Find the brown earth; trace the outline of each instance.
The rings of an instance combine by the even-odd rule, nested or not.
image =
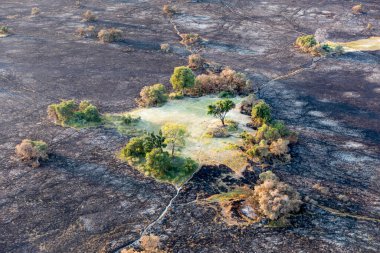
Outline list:
[[[166,1],[112,0],[25,0],[2,0],[0,11],[0,23],[12,28],[12,36],[0,39],[0,159],[0,252],[112,252],[137,240],[142,232],[160,234],[165,250],[176,252],[380,252],[380,246],[380,171],[380,52],[357,52],[334,58],[315,58],[298,52],[292,44],[299,34],[317,32],[318,38],[340,41],[360,39],[380,34],[380,7],[377,0],[360,1],[368,8],[365,15],[351,15],[352,2],[340,0],[329,1],[289,0],[252,1],[246,0],[172,1],[179,13],[171,21],[161,13]],[[305,203],[300,214],[291,217],[292,226],[288,228],[266,228],[263,223],[244,227],[226,225],[220,218],[216,210],[195,200],[240,184],[253,184],[259,171],[247,172],[244,178],[238,180],[228,176],[231,172],[225,167],[203,167],[180,192],[163,218],[152,224],[159,217],[176,193],[175,187],[145,177],[117,159],[116,152],[129,140],[113,130],[98,128],[75,130],[52,125],[46,118],[46,107],[62,98],[89,99],[103,112],[120,112],[136,107],[134,101],[142,86],[160,82],[167,84],[173,67],[186,64],[188,52],[180,43],[175,28],[181,33],[199,33],[205,40],[197,49],[208,59],[247,73],[253,81],[260,97],[266,99],[273,108],[275,115],[300,133],[300,143],[292,149],[293,163],[273,169],[282,180],[294,186],[301,194],[317,201],[319,205]],[[98,16],[97,27],[115,27],[124,31],[126,37],[121,43],[103,44],[93,39],[82,39],[74,36],[75,28],[86,25],[81,21],[81,14],[88,9]],[[23,164],[14,157],[14,146],[24,138],[41,139],[51,144],[51,158],[36,170]],[[160,51],[160,43],[171,43],[174,53],[165,54]],[[317,183],[329,188],[327,195],[312,187]],[[31,7],[40,7],[41,15],[30,17]],[[364,30],[368,23],[373,23],[373,31]]]

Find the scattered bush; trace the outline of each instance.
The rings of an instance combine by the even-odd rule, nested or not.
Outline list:
[[[121,41],[123,38],[123,33],[121,30],[113,28],[109,28],[111,29],[101,29],[98,34],[98,37],[101,42],[105,43],[109,43]]]
[[[194,44],[201,41],[201,37],[197,34],[189,33],[191,34],[180,34],[181,39],[182,37],[181,43],[187,46]]]
[[[34,160],[33,164],[33,167],[38,167],[40,163],[39,164],[40,160],[47,159],[48,155],[47,153],[48,149],[48,145],[45,142],[41,141],[33,141],[29,139],[24,139],[20,144],[16,145],[16,154],[21,160],[25,161],[29,161]]]
[[[40,14],[40,9],[36,7],[33,7],[31,10],[31,14],[32,16],[36,16]]]
[[[253,122],[255,125],[256,126],[260,126],[264,124],[270,123],[272,120],[271,114],[271,110],[270,106],[263,101],[261,101],[259,102],[253,106],[251,114]]]
[[[185,66],[181,66],[175,68],[173,73],[170,79],[170,83],[172,84],[174,90],[182,92],[183,95],[185,90],[185,89],[189,89],[193,87],[195,82],[195,76],[192,70],[189,68]]]
[[[167,43],[162,43],[160,46],[161,51],[167,53],[169,53],[171,50],[170,45]]]
[[[188,67],[192,68],[193,69],[198,69],[203,68],[203,63],[204,65],[205,61],[201,56],[200,54],[190,54],[188,58]]]
[[[147,153],[151,152],[153,149],[157,148],[162,150],[162,149],[166,147],[166,144],[164,143],[165,139],[163,136],[161,131],[156,135],[155,133],[145,134],[141,136],[132,138],[121,151],[121,157],[127,160],[130,160],[134,158],[140,158],[140,159],[145,157]]]
[[[225,118],[228,112],[234,108],[235,107],[235,103],[231,100],[227,99],[223,100],[220,100],[214,103],[215,104],[208,105],[208,109],[207,113],[208,115],[212,115],[215,117],[220,119],[222,123],[223,126],[225,126]]]
[[[286,216],[290,213],[299,211],[300,206],[302,202],[300,199],[299,193],[295,191],[292,187],[285,183],[279,181],[278,179],[272,172],[268,171],[264,176],[261,176],[262,180],[261,184],[255,186],[253,193],[246,201],[248,205],[257,210],[261,215],[266,217],[272,220],[276,220],[282,217]]]
[[[97,123],[101,122],[100,114],[95,106],[94,106],[87,101],[81,101],[79,105],[73,100],[63,100],[62,103],[49,105],[48,110],[48,115],[49,119],[53,121],[54,123],[59,124],[63,126],[67,125],[70,126],[82,126],[88,123]]]
[[[204,74],[197,76],[194,88],[191,91],[192,94],[200,96],[202,95],[219,93],[224,91],[233,94],[237,94],[242,95],[247,93],[250,89],[250,82],[244,74],[235,71],[229,68],[225,68],[220,74]]]
[[[82,21],[88,22],[92,22],[96,21],[97,17],[89,10],[85,11],[82,15],[82,19],[83,17]]]
[[[352,7],[352,12],[354,15],[358,15],[363,14],[365,13],[363,4],[359,4]]]
[[[174,8],[167,4],[166,3],[163,7],[163,12],[169,16],[171,16],[169,17],[173,16],[176,12],[175,8]]]
[[[296,43],[295,43],[297,47],[299,47],[302,51],[307,52],[311,52],[312,49],[318,44],[316,40],[314,35],[303,35],[305,36],[300,36],[296,39]]]
[[[140,97],[136,101],[140,107],[145,107],[160,106],[167,102],[168,97],[165,86],[162,84],[153,84],[155,85],[147,86],[143,87],[143,88],[140,93]]]
[[[6,26],[1,26],[0,24],[0,35],[7,35],[10,31],[10,29]]]
[[[77,28],[76,32],[76,36],[77,35],[81,37],[88,38],[92,38],[96,37],[96,35],[95,26],[90,26],[86,27],[81,27]]]
[[[167,144],[168,147],[171,151],[171,156],[173,157],[176,150],[179,150],[185,146],[186,126],[180,124],[172,123],[167,123],[161,127],[163,136],[165,139],[164,143]]]

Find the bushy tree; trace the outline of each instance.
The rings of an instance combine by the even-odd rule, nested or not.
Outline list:
[[[214,103],[215,104],[208,105],[208,109],[207,113],[208,115],[212,115],[215,117],[220,119],[222,123],[223,126],[225,126],[225,118],[228,112],[234,108],[235,107],[235,103],[231,100],[227,99],[223,100],[220,100]]]
[[[155,85],[147,86],[143,87],[140,93],[140,98],[136,100],[139,105],[140,106],[144,107],[159,106],[167,102],[168,97],[165,86],[162,84],[153,84]]]
[[[180,66],[175,68],[173,73],[170,79],[170,83],[172,84],[174,90],[177,91],[184,93],[184,90],[193,87],[195,83],[195,76],[192,70],[188,67],[184,66]]]
[[[268,172],[264,175],[260,176],[262,183],[255,186],[252,196],[247,199],[247,203],[260,212],[264,216],[272,220],[277,220],[277,219],[290,213],[299,211],[300,206],[302,202],[299,193],[295,191],[292,187],[285,183],[279,181],[277,177]]]
[[[265,124],[270,123],[272,119],[271,116],[271,110],[270,106],[263,101],[261,101],[259,102],[253,106],[251,114],[253,120],[256,125],[259,126],[263,124]]]
[[[255,139],[256,143],[259,143],[261,140],[272,141],[276,140],[281,137],[281,136],[276,128],[272,127],[271,125],[263,124],[257,131],[255,135]]]
[[[165,139],[163,136],[161,130],[157,135],[153,132],[148,134],[148,133],[141,136],[132,138],[121,151],[122,156],[126,159],[135,158],[140,158],[145,157],[145,155],[154,149],[157,148],[162,150],[167,145],[164,143]]]
[[[171,159],[169,153],[158,148],[154,148],[148,153],[146,155],[145,171],[149,173],[151,175],[155,177],[161,178],[167,174],[171,169]]]
[[[167,144],[168,147],[171,151],[171,156],[173,157],[176,149],[177,150],[178,150],[185,146],[186,128],[186,126],[180,124],[172,123],[167,123],[161,127],[163,136],[165,139],[164,143]]]

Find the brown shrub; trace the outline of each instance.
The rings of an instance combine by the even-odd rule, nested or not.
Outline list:
[[[46,143],[42,141],[33,141],[29,139],[24,139],[20,144],[16,145],[15,151],[17,156],[22,160],[25,161],[29,161],[34,160],[34,165],[33,163],[34,168],[39,166],[39,160],[45,159],[48,157],[47,152],[48,147]]]
[[[167,43],[162,43],[160,46],[161,51],[167,53],[169,53],[171,49],[169,44]]]
[[[40,9],[36,7],[33,7],[31,10],[31,15],[34,16],[38,16],[36,15],[40,14]]]
[[[192,68],[193,69],[198,69],[202,68],[205,61],[201,56],[200,54],[190,54],[188,58],[188,67]]]
[[[129,249],[125,249],[121,250],[121,253],[139,253],[137,252],[144,253],[165,253],[165,251],[159,249],[160,247],[160,238],[161,237],[150,234],[152,235],[145,235],[141,237],[140,242],[140,246],[142,249],[142,251],[136,251],[136,250],[131,248]]]
[[[189,33],[191,34],[180,34],[181,39],[182,37],[181,43],[185,45],[191,45],[196,43],[200,41],[201,41],[201,37],[197,34]]]
[[[92,38],[96,37],[96,35],[95,26],[90,26],[86,27],[80,27],[76,30],[75,34],[81,37],[88,38]]]
[[[365,13],[363,4],[359,4],[352,7],[352,13],[356,15],[364,14]]]
[[[111,29],[101,29],[98,34],[98,37],[100,41],[104,43],[108,43],[120,41],[123,39],[123,33],[121,30],[113,28],[109,28]]]
[[[289,150],[288,146],[289,144],[289,140],[283,139],[281,138],[277,140],[272,142],[269,148],[270,152],[275,155],[278,156],[284,155],[288,154]]]
[[[163,12],[169,16],[173,16],[176,12],[175,8],[174,8],[167,4],[166,3],[163,7]]]
[[[285,183],[279,181],[277,177],[268,175],[270,176],[265,175],[265,177],[260,175],[260,178],[262,178],[262,183],[255,186],[253,193],[246,201],[247,204],[251,206],[255,209],[262,215],[272,220],[276,220],[281,217],[283,217],[290,213],[299,211],[300,206],[302,202],[299,193],[295,191],[292,187]],[[274,174],[266,172],[265,174]]]
[[[83,17],[82,21],[88,22],[92,22],[96,21],[97,17],[89,10],[85,11],[82,15],[82,19]]]
[[[251,83],[244,74],[235,71],[229,68],[225,68],[220,74],[204,74],[197,76],[195,85],[191,92],[192,94],[196,95],[213,94],[218,93],[222,91],[227,91],[233,94],[246,94],[250,89],[250,85]]]

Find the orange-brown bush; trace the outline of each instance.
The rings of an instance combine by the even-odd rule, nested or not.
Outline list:
[[[98,34],[98,37],[100,41],[104,43],[108,43],[120,41],[123,39],[123,33],[121,30],[113,28],[109,28],[111,29],[101,29]]]
[[[33,166],[38,167],[39,165],[39,161],[48,157],[47,153],[48,147],[46,143],[42,141],[33,141],[29,139],[24,139],[20,144],[16,145],[15,151],[17,156],[22,160],[25,161],[29,161],[34,160],[34,162]]]
[[[300,206],[302,202],[299,193],[295,191],[292,187],[285,183],[279,181],[279,179],[270,171],[261,174],[260,176],[262,183],[255,186],[253,193],[250,197],[247,198],[246,203],[258,211],[261,215],[273,220],[283,217],[290,213],[299,211]]]
[[[171,16],[175,14],[176,12],[175,8],[174,8],[167,4],[166,3],[163,7],[163,12],[169,16]]]
[[[190,54],[188,58],[188,67],[189,67],[193,69],[198,69],[202,68],[205,61],[200,54]]]
[[[40,9],[36,7],[33,7],[31,10],[31,14],[32,16],[36,16],[40,14]]]
[[[82,21],[91,22],[96,21],[97,17],[89,10],[85,11],[82,15],[82,19],[83,17]]]
[[[88,38],[92,38],[96,37],[96,35],[95,26],[89,26],[87,27],[79,27],[76,31],[76,35],[77,35],[81,37]]]
[[[200,41],[201,41],[201,37],[197,34],[189,33],[191,34],[180,34],[181,39],[182,37],[181,43],[188,46],[189,45],[191,45],[196,43]]]
[[[197,95],[214,94],[218,93],[222,91],[227,91],[233,94],[246,94],[250,89],[251,82],[247,78],[244,73],[237,72],[229,68],[225,68],[219,75],[214,73],[210,74],[204,74],[197,76],[194,88],[192,89],[190,93]]]
[[[359,4],[352,7],[352,13],[356,15],[364,14],[365,13],[363,4]]]
[[[289,144],[289,140],[284,139],[280,138],[277,140],[272,142],[269,148],[270,152],[275,155],[278,156],[284,155],[288,154],[289,150],[288,146]]]
[[[160,238],[159,236],[151,235],[145,235],[147,236],[142,236],[140,240],[140,246],[142,249],[142,251],[136,251],[136,250],[131,248],[129,249],[124,249],[120,252],[123,253],[139,253],[137,252],[146,253],[165,253],[165,251],[159,249],[160,245]]]

